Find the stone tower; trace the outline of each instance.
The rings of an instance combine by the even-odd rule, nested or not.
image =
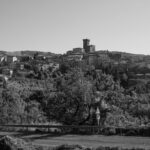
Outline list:
[[[83,47],[86,53],[88,53],[89,47],[88,49],[90,42],[90,40],[88,39],[83,39]]]

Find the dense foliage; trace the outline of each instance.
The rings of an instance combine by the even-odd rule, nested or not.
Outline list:
[[[127,65],[123,66],[114,66],[110,63],[100,64],[96,68],[93,66],[89,66],[75,62],[61,62],[59,69],[55,70],[50,67],[46,70],[39,68],[39,62],[35,60],[25,64],[26,73],[16,70],[12,78],[5,83],[6,85],[0,88],[0,123],[7,124],[7,123],[26,124],[33,124],[55,122],[70,125],[74,124],[79,125],[87,124],[90,125],[95,125],[98,123],[96,117],[97,110],[99,110],[100,120],[100,125],[104,126],[105,125],[122,126],[135,125],[148,124],[150,119],[150,105],[149,82],[138,82],[138,85],[134,86],[129,85],[131,82],[132,77],[130,69]],[[136,73],[137,69],[134,66],[132,72]],[[120,59],[119,54],[116,58]]]

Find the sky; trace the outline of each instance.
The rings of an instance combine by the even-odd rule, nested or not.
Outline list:
[[[82,47],[82,39],[89,38],[91,44],[96,45],[96,50],[100,50],[119,51],[140,54],[150,54],[150,0],[0,0],[0,50],[12,51],[27,50],[34,50],[47,51],[55,53],[63,53],[76,47]]]

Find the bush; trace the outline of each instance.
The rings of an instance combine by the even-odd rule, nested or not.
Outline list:
[[[5,136],[1,138],[0,141],[0,149],[3,150],[35,150],[34,146],[28,143],[21,139],[16,138],[8,136]]]

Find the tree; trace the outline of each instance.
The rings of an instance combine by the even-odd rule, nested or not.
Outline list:
[[[22,118],[24,115],[24,102],[20,100],[20,98],[18,94],[16,93],[12,93],[10,90],[6,89],[8,90],[3,90],[2,93],[2,99],[0,107],[1,107],[0,110],[1,119],[1,123],[20,123],[22,119]]]
[[[80,69],[76,69],[69,71],[59,78],[55,79],[56,90],[55,92],[51,92],[47,98],[46,102],[47,102],[45,106],[44,107],[44,113],[45,111],[47,116],[50,120],[54,120],[60,122],[64,124],[94,124],[92,120],[92,116],[94,117],[92,113],[91,112],[93,108],[95,110],[98,106],[100,109],[101,113],[101,117],[103,120],[102,126],[103,125],[107,116],[107,112],[111,111],[110,110],[110,105],[114,104],[118,106],[118,107],[121,106],[122,97],[124,89],[120,86],[119,82],[114,81],[112,76],[111,75],[107,75],[101,72],[102,71],[97,71],[92,69],[90,70],[84,71]],[[99,102],[95,101],[96,97],[95,96],[97,91],[99,92],[98,96]]]

